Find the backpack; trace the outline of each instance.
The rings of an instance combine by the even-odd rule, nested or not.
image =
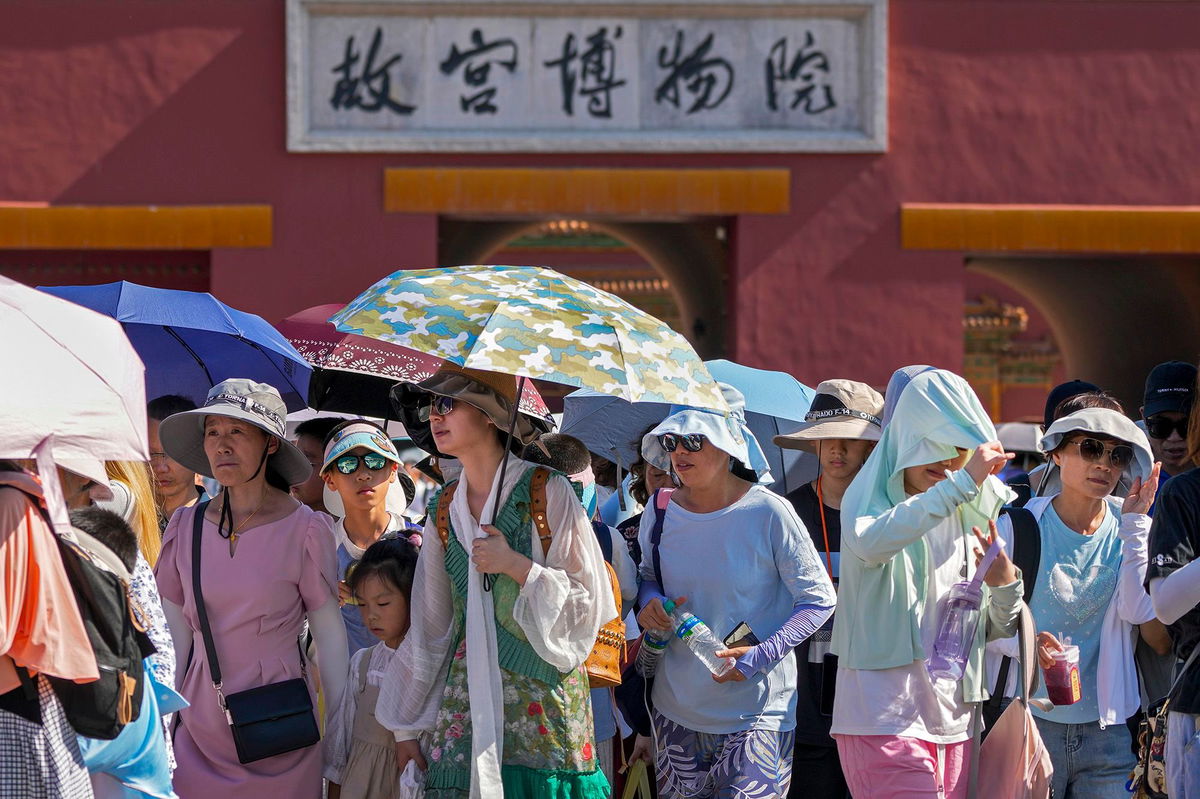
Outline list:
[[[606,551],[601,543],[602,551],[606,553],[605,564],[617,613],[616,617],[601,626],[591,652],[585,664],[591,688],[613,687],[621,684],[621,666],[627,655],[620,586],[616,573],[608,561],[611,557],[611,539]],[[547,521],[547,507],[546,484],[551,474],[548,468],[537,466],[530,482],[530,511],[545,555],[549,550],[553,536]],[[444,550],[449,540],[449,508],[458,483],[454,481],[443,488],[437,504],[436,527]]]
[[[46,675],[62,706],[67,719],[77,734],[90,738],[108,740],[116,738],[123,728],[139,716],[144,688],[143,659],[157,651],[135,615],[127,592],[132,576],[110,548],[76,528],[71,541],[55,534],[60,557],[101,676],[96,681],[83,683]],[[42,512],[50,529],[54,528],[38,498],[31,495],[30,499]]]

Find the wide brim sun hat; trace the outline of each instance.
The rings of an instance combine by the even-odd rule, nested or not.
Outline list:
[[[402,383],[392,390],[393,405],[400,411],[405,428],[415,443],[427,452],[443,457],[447,454],[437,450],[430,433],[428,420],[421,421],[418,415],[419,407],[430,395],[443,396],[467,403],[484,413],[499,430],[507,432],[512,422],[513,407],[517,397],[517,380],[515,376],[494,372],[465,368],[445,362],[434,375],[417,383]],[[529,416],[518,411],[513,431],[515,451],[520,451],[546,430],[538,428]]]
[[[1153,466],[1154,457],[1146,434],[1133,422],[1119,412],[1103,408],[1087,408],[1062,417],[1054,422],[1041,438],[1040,445],[1042,452],[1049,454],[1059,447],[1064,439],[1073,433],[1087,433],[1103,435],[1130,445],[1134,451],[1135,457],[1126,471],[1130,478],[1148,479]]]
[[[816,454],[820,440],[839,439],[878,441],[882,431],[883,396],[864,383],[842,379],[831,379],[823,382],[817,387],[813,401],[805,417],[805,424],[794,432],[773,437],[773,442],[781,448],[801,450]]]
[[[243,421],[278,439],[278,450],[267,458],[265,468],[272,470],[291,486],[303,483],[312,474],[312,466],[302,452],[286,438],[286,406],[279,392],[271,385],[235,377],[219,383],[210,390],[203,406],[169,416],[159,424],[159,437],[166,454],[189,470],[215,479],[203,445],[205,417],[220,416]]]
[[[670,415],[642,438],[641,451],[644,460],[663,471],[671,471],[671,457],[661,445],[660,436],[667,433],[684,434],[701,434],[714,446],[734,458],[738,466],[733,472],[746,481],[769,485],[773,482],[768,463],[761,447],[746,423],[744,409],[744,397],[736,388],[724,383],[718,383],[729,408],[728,412],[679,406],[673,406]]]

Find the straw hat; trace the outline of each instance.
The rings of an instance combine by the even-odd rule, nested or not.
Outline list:
[[[867,384],[851,380],[833,379],[819,383],[803,426],[793,433],[775,436],[772,441],[783,449],[798,449],[816,454],[816,441],[832,439],[850,439],[879,441],[881,433],[881,417],[884,407],[884,398]]]

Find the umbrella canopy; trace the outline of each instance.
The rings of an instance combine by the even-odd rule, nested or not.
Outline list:
[[[148,460],[148,452],[144,368],[119,324],[102,315],[0,276],[0,331],[9,345],[0,350],[0,370],[7,378],[0,405],[0,458],[37,458],[57,527],[64,529],[66,515],[52,463],[64,460]]]
[[[396,383],[407,382],[416,383],[434,374],[442,362],[440,358],[370,337],[340,331],[328,320],[345,307],[336,303],[312,307],[283,319],[276,327],[314,369],[309,385],[308,404],[312,409],[384,418],[394,418],[389,399],[389,391]],[[525,382],[520,408],[524,413],[544,419],[550,419],[549,410],[540,394],[531,382]]]
[[[123,281],[104,285],[45,287],[41,290],[117,319],[146,365],[146,394],[152,398],[177,393],[203,405],[210,387],[228,378],[246,378],[271,385],[278,389],[290,411],[305,408],[311,367],[283,336],[261,317],[233,309],[207,293],[153,288]]]
[[[667,325],[613,295],[546,268],[522,266],[465,266],[396,272],[365,291],[331,320],[340,331],[360,334],[432,354],[466,367],[511,374],[594,390],[629,400],[686,404],[724,410],[726,406],[718,388],[689,343]]]
[[[776,481],[770,487],[779,493],[788,493],[816,476],[819,464],[814,455],[796,450],[784,450],[772,443],[775,435],[793,432],[802,425],[814,395],[814,391],[786,373],[755,369],[725,360],[706,361],[709,372],[716,380],[737,388],[745,397],[747,423],[767,458]],[[640,456],[640,438],[647,428],[663,420],[670,411],[671,405],[659,403],[632,403],[594,391],[580,390],[565,397],[561,432],[578,438],[593,452],[618,463],[627,470]]]

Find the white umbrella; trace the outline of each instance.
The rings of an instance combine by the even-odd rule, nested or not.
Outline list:
[[[60,530],[66,519],[54,465],[55,461],[148,460],[144,366],[120,326],[114,319],[0,276],[0,335],[7,345],[0,349],[0,374],[5,375],[0,395],[0,458],[36,458],[51,511]]]

